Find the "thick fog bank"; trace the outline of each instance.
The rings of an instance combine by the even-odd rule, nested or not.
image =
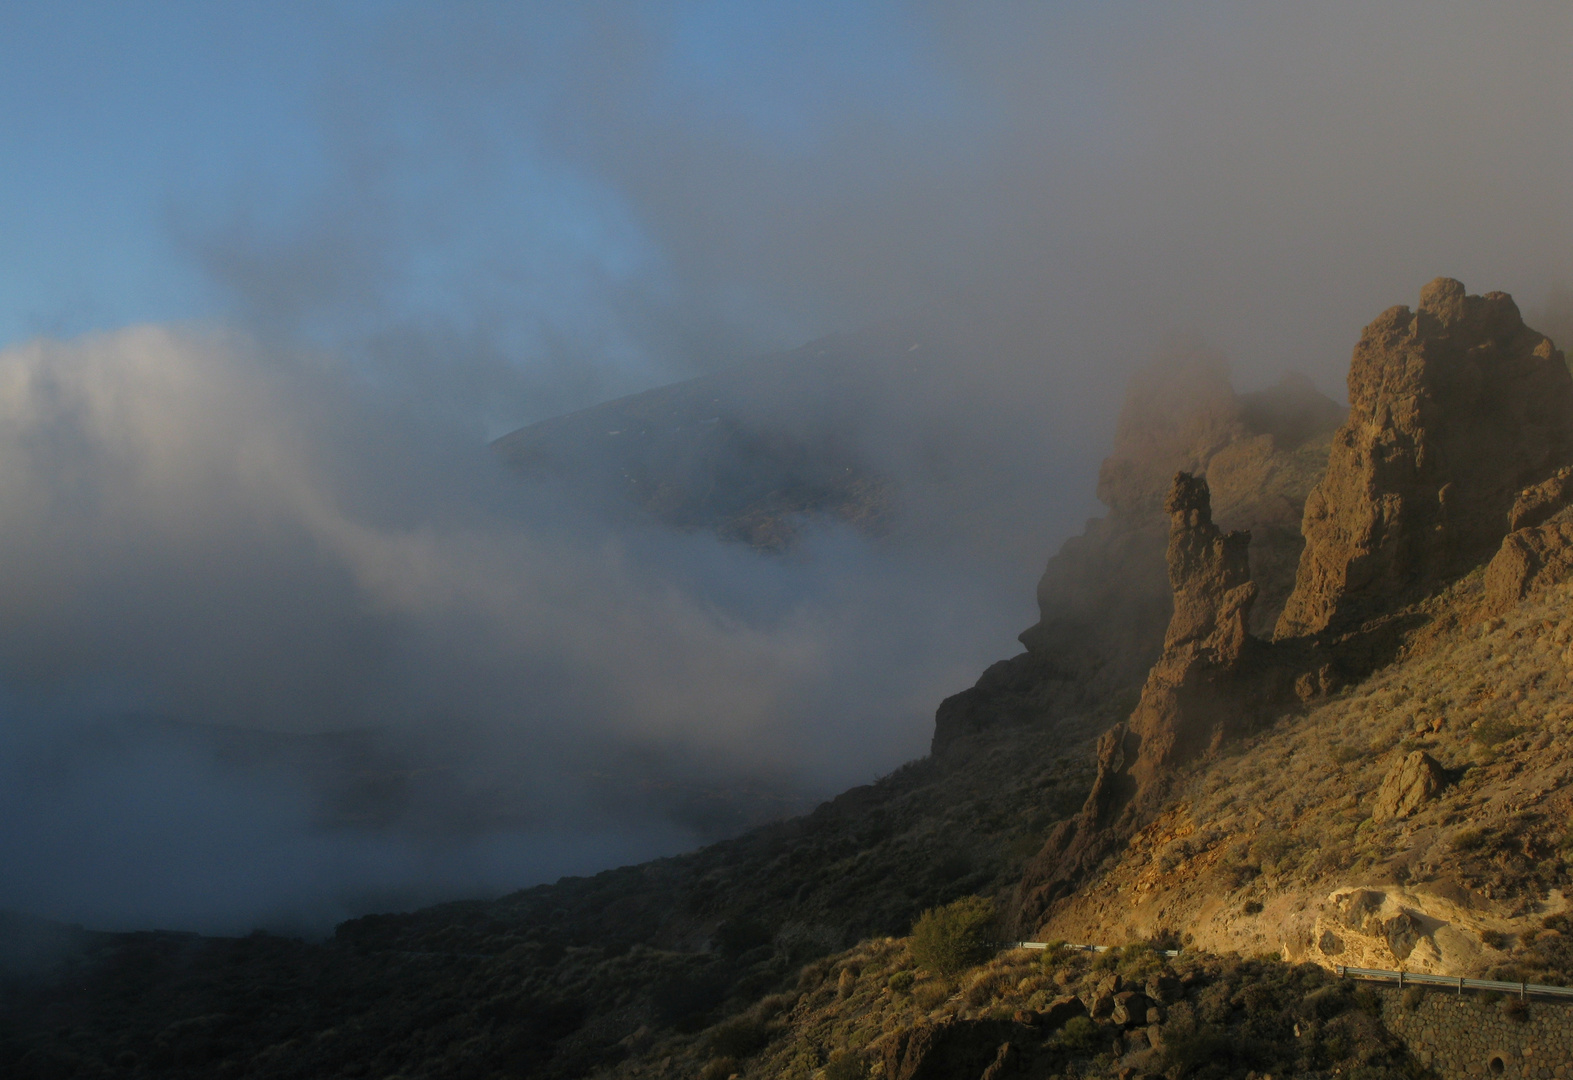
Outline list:
[[[731,820],[704,818],[705,799],[736,817],[792,811],[922,753],[934,704],[1003,651],[1030,614],[1027,582],[926,543],[879,543],[843,530],[812,531],[792,558],[771,557],[712,537],[602,520],[599,504],[506,474],[482,443],[442,435],[312,357],[275,355],[238,336],[146,327],[70,342],[38,341],[0,354],[0,681],[0,767],[5,770],[0,905],[102,924],[242,929],[253,920],[316,922],[386,903],[501,889],[685,848]],[[376,745],[238,742],[200,733],[202,724],[298,733],[371,729]]]

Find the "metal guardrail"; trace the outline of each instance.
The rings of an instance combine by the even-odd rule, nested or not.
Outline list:
[[[1460,995],[1465,989],[1513,993],[1523,997],[1534,995],[1573,999],[1573,987],[1494,980],[1472,979],[1464,977],[1351,967],[1339,965],[1334,968],[1336,974],[1341,977],[1393,983],[1402,988],[1412,985],[1427,985],[1456,989]],[[1049,943],[1028,941],[1007,942],[1004,948],[1011,948],[1043,950],[1049,948]],[[1110,950],[1110,946],[1086,945],[1060,943],[1058,947],[1073,950],[1102,953]],[[1180,955],[1179,950],[1164,950],[1161,954],[1172,958]]]
[[[1058,947],[1070,950],[1101,953],[1109,951],[1112,947],[1108,946],[1070,944],[1071,943],[1058,943]],[[1026,941],[1006,942],[1003,947],[1007,949],[1026,949],[1043,950],[1048,948],[1050,943]],[[1180,954],[1178,950],[1160,950],[1161,955],[1169,957],[1176,957]]]
[[[1514,993],[1524,998],[1530,995],[1559,997],[1573,999],[1573,987],[1568,987],[1495,980],[1470,979],[1459,976],[1452,976],[1339,966],[1333,970],[1341,977],[1393,983],[1398,986],[1425,985],[1453,988],[1461,995],[1465,989]]]

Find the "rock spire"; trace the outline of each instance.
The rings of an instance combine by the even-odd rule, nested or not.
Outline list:
[[[1170,518],[1167,564],[1174,603],[1161,657],[1150,671],[1137,706],[1127,723],[1117,724],[1100,739],[1097,779],[1078,817],[1058,828],[1027,874],[1022,891],[1021,923],[1024,929],[1139,822],[1144,808],[1159,796],[1171,768],[1198,755],[1239,731],[1251,714],[1238,675],[1259,642],[1248,635],[1247,626],[1256,588],[1249,575],[1249,532],[1224,532],[1213,522],[1207,480],[1182,472],[1175,475],[1164,507]]]

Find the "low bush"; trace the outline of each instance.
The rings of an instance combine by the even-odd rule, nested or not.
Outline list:
[[[985,961],[993,951],[990,935],[994,917],[992,902],[980,897],[966,897],[945,906],[925,911],[913,925],[910,949],[920,965],[944,975],[951,975]]]
[[[1059,1042],[1074,1053],[1084,1054],[1092,1051],[1102,1043],[1102,1034],[1097,1024],[1084,1015],[1071,1018],[1065,1023],[1058,1037]]]
[[[1455,850],[1462,852],[1476,851],[1485,845],[1487,838],[1483,830],[1476,828],[1464,828],[1455,833],[1452,838],[1452,845]]]
[[[978,1008],[992,1001],[1012,984],[1008,972],[996,972],[974,981],[967,989],[964,997],[970,1007]]]
[[[1473,736],[1476,743],[1489,748],[1513,738],[1522,733],[1522,729],[1503,718],[1491,717],[1480,721],[1475,726]]]
[[[913,972],[909,971],[898,971],[890,977],[887,984],[894,993],[901,994],[906,994],[911,992],[915,979]]]
[[[950,984],[942,980],[931,980],[917,985],[912,992],[913,999],[923,1010],[933,1010],[952,996],[953,990]]]

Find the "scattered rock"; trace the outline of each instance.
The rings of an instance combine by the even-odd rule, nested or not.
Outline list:
[[[1549,481],[1573,458],[1573,382],[1561,354],[1545,336],[1525,326],[1513,299],[1503,292],[1469,297],[1460,282],[1440,277],[1424,287],[1417,310],[1394,306],[1369,325],[1355,349],[1349,379],[1350,417],[1335,435],[1326,472],[1306,502],[1302,530],[1306,541],[1294,589],[1277,624],[1276,636],[1285,638],[1353,625],[1468,571],[1499,547],[1524,487]],[[1527,503],[1518,509],[1527,522],[1537,513]]]
[[[1402,961],[1408,958],[1425,933],[1424,927],[1414,916],[1407,912],[1401,912],[1383,924],[1384,936],[1395,957]]]
[[[1147,1011],[1151,1004],[1145,996],[1135,991],[1125,991],[1114,995],[1114,1007],[1109,1017],[1114,1023],[1123,1027],[1146,1024]]]
[[[1144,987],[1146,996],[1156,1004],[1161,1005],[1171,1004],[1183,995],[1183,990],[1178,980],[1170,975],[1158,973],[1150,976]]]
[[[1565,508],[1547,520],[1518,530],[1505,537],[1499,550],[1488,565],[1484,576],[1485,608],[1491,614],[1502,614],[1527,598],[1567,579],[1573,572],[1573,508]]]
[[[1408,816],[1426,802],[1436,797],[1446,785],[1447,775],[1441,765],[1425,751],[1415,750],[1391,767],[1377,791],[1373,802],[1372,819],[1377,821]]]

